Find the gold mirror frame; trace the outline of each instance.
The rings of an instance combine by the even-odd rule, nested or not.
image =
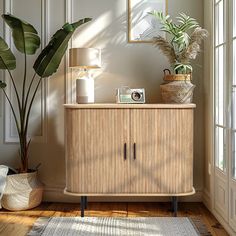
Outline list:
[[[154,42],[150,39],[151,40],[136,40],[132,39],[132,33],[131,35],[132,25],[132,1],[135,1],[133,0],[128,0],[128,43],[150,43]],[[163,4],[166,4],[164,5],[165,11],[166,16],[168,13],[168,9],[167,11],[168,5],[168,0],[163,0]],[[144,0],[140,0],[140,2],[142,1]],[[149,0],[152,1],[154,0]],[[154,8],[153,10],[155,10]]]

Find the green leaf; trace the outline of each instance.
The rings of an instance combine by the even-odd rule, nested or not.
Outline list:
[[[199,26],[198,22],[193,18],[190,17],[183,13],[180,13],[178,17],[176,17],[176,20],[177,18],[179,25],[180,23],[179,28],[181,31],[185,31],[185,32],[193,28],[195,28]]]
[[[2,81],[0,81],[0,88],[3,89],[7,86],[6,83],[5,83]]]
[[[91,18],[85,18],[83,19],[82,19],[77,22],[71,24],[67,23],[59,30],[55,33],[48,44],[43,50],[36,60],[33,67],[36,73],[41,77],[46,77],[50,76],[54,73],[56,72],[65,53],[67,49],[68,45],[68,43],[75,30],[80,26],[92,20]]]
[[[40,39],[37,32],[34,27],[30,24],[10,14],[3,14],[2,17],[4,20],[12,30],[12,35],[13,39],[16,49],[22,53],[29,55],[35,54],[36,50],[40,47]]]
[[[192,73],[192,66],[188,64],[184,64],[180,63],[177,62],[176,64],[175,62],[174,69],[176,73],[181,73],[185,74]]]
[[[16,59],[10,48],[8,46],[4,39],[0,37],[0,69],[5,69],[12,70],[16,68]]]

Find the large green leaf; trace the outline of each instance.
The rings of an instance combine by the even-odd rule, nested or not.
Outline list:
[[[14,55],[3,38],[0,37],[0,69],[7,69],[12,70],[16,68],[16,59]]]
[[[10,14],[3,14],[2,17],[12,30],[12,34],[14,43],[17,50],[21,52],[21,53],[25,53],[29,55],[35,54],[36,50],[39,48],[40,44],[40,39],[37,32],[34,27],[30,24]]]
[[[92,20],[91,18],[85,18],[83,19],[82,19],[77,22],[71,24],[67,23],[59,30],[54,34],[49,43],[43,50],[36,60],[33,66],[37,74],[41,77],[46,77],[50,76],[54,73],[56,72],[65,53],[67,49],[68,45],[68,43],[75,30],[80,26]]]

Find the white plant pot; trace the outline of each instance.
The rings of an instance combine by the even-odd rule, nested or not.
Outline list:
[[[3,196],[1,201],[3,208],[7,209],[12,211],[25,210],[33,208],[37,206],[41,203],[42,199],[43,191],[43,186],[44,186],[39,180],[37,176],[37,171],[30,173],[16,174],[7,176],[6,185]]]

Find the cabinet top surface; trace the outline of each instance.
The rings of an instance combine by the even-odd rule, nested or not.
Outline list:
[[[88,104],[64,104],[64,107],[68,109],[98,109],[107,108],[122,109],[120,108],[127,109],[133,109],[131,108],[139,109],[137,108],[144,109],[149,109],[153,108],[153,109],[157,108],[164,109],[192,109],[196,107],[196,105],[192,103],[190,104],[126,104],[108,103],[92,103]]]

